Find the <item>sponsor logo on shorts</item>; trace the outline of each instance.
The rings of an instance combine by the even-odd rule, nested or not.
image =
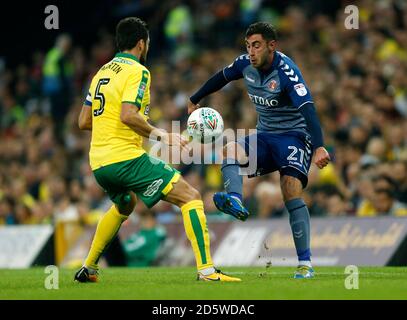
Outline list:
[[[156,193],[163,182],[163,179],[159,179],[157,180],[156,180],[148,186],[146,191],[143,194],[143,196],[147,197],[151,197]]]

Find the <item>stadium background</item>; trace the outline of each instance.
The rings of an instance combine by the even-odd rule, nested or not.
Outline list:
[[[77,118],[91,78],[98,68],[111,59],[115,52],[114,27],[119,19],[126,16],[139,16],[149,23],[151,43],[147,65],[152,75],[150,120],[156,125],[170,130],[172,120],[181,120],[184,127],[186,118],[186,99],[213,73],[230,63],[244,51],[244,31],[250,23],[259,20],[272,21],[280,33],[279,49],[294,59],[311,89],[324,132],[326,146],[334,161],[322,171],[312,167],[308,186],[304,194],[312,218],[407,216],[407,41],[407,4],[403,1],[260,1],[240,0],[218,1],[102,1],[77,4],[54,1],[59,10],[59,30],[46,30],[43,23],[45,3],[38,2],[33,10],[3,10],[9,17],[1,21],[3,45],[0,54],[0,225],[52,225],[55,232],[55,260],[58,265],[72,253],[72,259],[66,263],[77,264],[86,252],[87,240],[102,213],[111,205],[96,183],[88,164],[89,133],[78,130]],[[121,247],[127,255],[127,263],[134,265],[156,264],[164,243],[169,249],[168,239],[182,237],[180,214],[169,204],[161,202],[149,212],[140,203],[121,234],[122,243],[113,244],[110,259],[113,264],[125,261],[117,253]],[[280,219],[288,225],[288,220],[278,183],[278,174],[244,181],[244,201],[253,213],[249,220],[271,223]],[[223,116],[226,128],[254,128],[256,120],[255,111],[247,96],[242,82],[234,82],[201,103],[217,109]],[[219,165],[176,165],[191,184],[201,191],[211,229],[229,228],[232,219],[217,212],[212,202],[212,193],[223,188]],[[359,30],[345,30],[344,6],[356,3],[360,14]],[[71,45],[61,60],[52,61],[57,37],[65,33],[71,38]],[[75,255],[69,250],[81,240],[81,251]],[[57,88],[49,84],[60,82]]]

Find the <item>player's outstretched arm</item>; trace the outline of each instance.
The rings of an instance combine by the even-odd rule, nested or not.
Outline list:
[[[84,104],[83,104],[78,120],[78,125],[81,130],[92,130],[92,107],[88,105]]]
[[[187,105],[188,109],[188,114],[192,113],[192,112],[200,107],[198,102],[205,97],[219,90],[225,86],[229,81],[225,77],[222,69],[215,74],[208,80],[205,83],[196,93],[191,96],[189,101]]]
[[[139,113],[139,108],[133,104],[127,103],[122,103],[122,106],[120,118],[121,122],[129,127],[138,134],[144,137],[150,137],[152,131],[156,128],[149,124]]]
[[[120,118],[123,123],[129,127],[135,132],[140,135],[147,138],[152,138],[160,141],[168,145],[173,146],[179,146],[184,149],[188,150],[187,146],[188,140],[184,137],[179,134],[175,133],[169,133],[164,130],[155,127],[150,124],[140,115],[138,107],[132,104],[128,103],[122,103],[122,107],[121,114]]]
[[[195,110],[200,107],[198,102],[205,97],[221,89],[227,84],[232,81],[240,79],[243,77],[243,69],[250,64],[249,60],[248,55],[242,55],[237,57],[233,63],[214,74],[211,78],[207,80],[203,86],[191,96],[187,106],[188,108],[188,114],[192,113]]]

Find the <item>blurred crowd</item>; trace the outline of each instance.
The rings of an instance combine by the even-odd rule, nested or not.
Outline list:
[[[153,26],[151,36],[161,34],[166,41],[157,47],[152,46],[147,65],[152,74],[150,122],[170,131],[172,121],[181,120],[181,127],[185,128],[187,98],[214,73],[230,63],[244,51],[244,31],[250,23],[260,20],[272,21],[279,33],[278,48],[297,63],[312,93],[324,132],[326,146],[332,156],[332,163],[324,169],[311,168],[308,186],[304,194],[311,216],[352,216],[407,215],[407,4],[403,1],[359,1],[359,30],[347,30],[344,25],[346,0],[328,14],[293,6],[277,9],[266,1],[231,0],[227,1],[184,2],[170,0],[161,11],[144,10],[142,17]],[[77,119],[91,79],[95,72],[115,55],[114,33],[102,29],[88,51],[67,34],[59,35],[53,47],[32,53],[31,63],[9,68],[6,61],[0,64],[0,224],[21,224],[54,223],[61,221],[78,221],[84,224],[93,224],[110,205],[110,201],[95,181],[88,163],[90,133],[78,130]],[[237,81],[202,101],[201,105],[212,106],[222,114],[226,128],[254,128],[256,123],[255,109],[248,98],[242,81]],[[251,210],[253,218],[267,219],[287,215],[279,186],[279,173],[244,181],[244,202]],[[219,164],[197,165],[175,165],[191,184],[201,191],[209,219],[229,219],[218,213],[212,202],[212,192],[223,189]],[[180,215],[171,204],[160,202],[153,210],[158,221],[163,223],[178,220]],[[144,8],[127,6],[122,0],[121,15],[136,15]],[[139,1],[146,8],[155,1]],[[135,209],[141,213],[143,204],[139,203]]]

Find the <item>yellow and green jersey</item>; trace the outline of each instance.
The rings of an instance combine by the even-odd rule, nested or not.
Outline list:
[[[95,170],[103,166],[135,158],[145,153],[144,149],[142,148],[143,138],[137,134],[129,127],[121,122],[120,117],[122,103],[129,103],[133,104],[138,108],[141,115],[147,120],[148,116],[150,99],[150,87],[151,79],[150,74],[146,67],[140,64],[137,58],[131,54],[123,53],[118,53],[112,60],[100,68],[92,80],[85,104],[92,108],[92,134],[91,145],[89,155],[91,169]]]

